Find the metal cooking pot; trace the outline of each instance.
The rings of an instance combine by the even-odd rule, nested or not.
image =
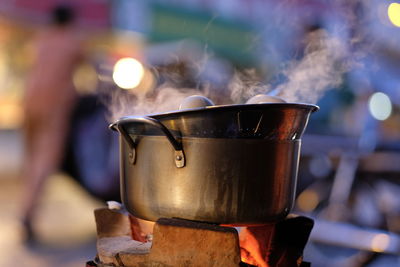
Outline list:
[[[285,218],[292,207],[294,200],[301,141],[310,113],[319,109],[315,105],[288,103],[259,104],[217,106],[138,117],[124,117],[109,126],[120,133],[121,187],[122,200],[128,211],[139,218],[154,221],[161,217],[186,219],[213,223],[243,225],[268,223]]]

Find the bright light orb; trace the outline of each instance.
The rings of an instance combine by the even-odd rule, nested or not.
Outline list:
[[[376,119],[381,121],[385,120],[391,115],[392,111],[392,104],[390,98],[385,94],[381,92],[377,92],[372,95],[369,100],[369,110],[372,116]]]
[[[400,27],[400,4],[398,3],[391,3],[388,8],[388,15],[389,19],[394,26],[399,27]]]
[[[144,75],[144,68],[142,64],[137,60],[133,58],[122,58],[118,60],[114,66],[113,73],[113,79],[116,84],[121,88],[126,89],[132,89],[138,86],[142,80]]]
[[[373,238],[371,242],[371,247],[373,251],[378,252],[383,252],[389,247],[390,243],[390,236],[386,234],[376,234]]]

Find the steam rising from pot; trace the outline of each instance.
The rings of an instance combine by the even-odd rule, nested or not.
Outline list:
[[[225,103],[216,103],[219,104],[228,104],[233,103],[238,104],[249,103],[272,102],[282,101],[291,102],[299,102],[315,104],[325,91],[336,87],[341,84],[343,74],[351,69],[353,62],[351,62],[347,48],[343,41],[328,35],[324,30],[318,30],[310,33],[307,39],[303,57],[298,60],[294,60],[288,63],[281,73],[285,78],[284,80],[273,87],[269,84],[262,83],[254,70],[249,70],[239,73],[234,74],[230,82],[227,82],[229,92],[228,97],[224,99]],[[210,97],[212,88],[209,91],[205,90],[186,88],[177,89],[171,86],[165,85],[155,89],[151,94],[140,92],[116,92],[111,97],[110,111],[111,115],[110,120],[113,121],[123,116],[130,115],[140,115],[165,112],[179,109],[179,106],[186,97],[193,95],[199,95],[200,97]],[[251,98],[260,94],[269,99],[263,101]],[[203,103],[202,106],[210,105],[212,103]],[[195,68],[198,70],[204,70],[204,68]],[[195,75],[191,75],[199,78],[199,74]]]
[[[349,56],[348,48],[342,40],[328,35],[326,31],[321,29],[310,33],[306,41],[306,45],[304,55],[301,59],[290,61],[280,74],[285,77],[283,81],[274,88],[268,84],[266,85],[256,81],[256,74],[252,71],[247,71],[243,73],[235,74],[229,86],[231,93],[231,99],[236,103],[242,103],[248,99],[258,94],[266,94],[278,96],[288,102],[299,102],[315,104],[323,95],[328,90],[338,87],[342,83],[343,74],[351,69],[353,64]]]
[[[137,116],[164,112],[178,109],[180,103],[186,98],[195,94],[199,95],[201,93],[197,90],[188,88],[178,89],[170,87],[163,87],[162,89],[158,89],[153,95],[149,96],[144,93],[128,94],[126,92],[116,91],[112,96],[109,107],[110,114],[109,119],[111,123],[121,117],[129,115],[133,115]]]
[[[351,69],[353,63],[347,58],[349,54],[347,48],[343,42],[336,38],[328,36],[326,32],[322,30],[318,30],[311,34],[303,59],[291,62],[283,73],[286,77],[287,81],[279,85],[276,89],[277,94],[289,102],[302,102],[315,104],[323,95],[325,91],[336,87],[340,85],[342,81],[343,74]]]
[[[271,89],[271,85],[266,85],[258,81],[259,79],[254,69],[250,69],[240,73],[240,72],[235,73],[228,86],[230,93],[231,100],[235,103],[243,103],[252,97],[259,94],[267,94]]]

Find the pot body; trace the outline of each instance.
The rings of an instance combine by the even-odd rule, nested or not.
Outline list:
[[[164,136],[141,136],[136,149],[136,161],[133,165],[129,159],[130,148],[123,137],[121,140],[121,192],[123,201],[128,211],[139,218],[154,221],[161,217],[172,218],[179,218],[213,223],[236,224],[259,224],[278,220],[286,217],[292,207],[294,198],[300,146],[300,140],[275,142],[253,139],[182,138],[186,161],[184,168],[177,168],[174,163],[174,150]]]

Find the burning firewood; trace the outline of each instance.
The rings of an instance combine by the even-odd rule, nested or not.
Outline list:
[[[302,260],[302,254],[310,233],[313,226],[313,222],[311,219],[301,216],[296,217],[292,216],[275,224],[272,224],[260,226],[252,226],[246,227],[241,230],[239,235],[242,261],[246,263],[259,267],[292,267],[305,266]]]

